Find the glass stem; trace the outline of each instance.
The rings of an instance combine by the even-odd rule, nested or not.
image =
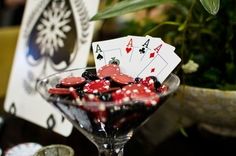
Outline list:
[[[123,136],[115,137],[116,136],[111,137],[107,137],[104,139],[105,138],[95,137],[94,136],[93,141],[97,148],[99,153],[99,156],[123,156],[124,148],[124,147],[128,140],[132,137],[133,133],[133,131],[132,131],[127,134]]]
[[[113,147],[108,148],[110,147],[106,148],[100,148],[98,149],[99,153],[99,156],[123,156],[124,146],[117,148],[111,148]]]

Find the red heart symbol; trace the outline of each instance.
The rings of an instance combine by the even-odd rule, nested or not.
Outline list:
[[[132,49],[133,48],[128,48],[127,46],[126,51],[128,54]]]

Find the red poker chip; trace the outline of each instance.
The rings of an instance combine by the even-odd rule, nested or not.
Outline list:
[[[134,100],[143,101],[146,105],[147,106],[153,106],[157,104],[158,104],[158,103],[160,99],[158,95],[154,92],[152,92],[149,90],[145,91],[147,92],[143,92],[135,93],[131,94],[131,99]]]
[[[151,90],[154,91],[155,90],[155,86],[154,81],[152,78],[148,77],[145,78],[140,80],[140,84],[141,84],[147,87]]]
[[[105,104],[101,103],[102,104],[98,104],[97,109],[96,111],[93,111],[95,118],[95,122],[106,122],[107,120],[107,115],[108,115]]]
[[[82,108],[87,111],[91,112],[94,117],[94,121],[97,122],[105,122],[107,121],[107,117],[108,113],[107,115],[106,105],[103,103],[98,103],[100,104],[92,105],[84,105]],[[98,97],[93,94],[90,94],[91,97],[90,98],[89,96],[90,100],[95,100],[94,102],[98,102],[96,100],[99,100]],[[91,102],[93,101],[89,101]]]
[[[101,79],[93,81],[92,81],[86,84],[83,89],[85,91],[83,92],[90,93],[94,93],[105,92],[109,90],[110,86],[110,82],[107,80],[99,80]]]
[[[83,98],[84,101],[89,102],[99,102],[100,101],[98,97],[96,95],[92,94],[85,94],[85,96]]]
[[[145,86],[141,84],[131,84],[127,85],[122,88],[122,90],[126,95],[130,95],[134,93],[138,93],[149,92],[150,90]]]
[[[105,92],[108,93],[114,92],[120,89],[120,87],[114,87],[112,88],[108,88],[110,89]]]
[[[64,78],[64,79],[60,81],[61,84],[65,86],[73,86],[81,84],[85,82],[85,78],[81,77],[66,77],[68,78]]]
[[[156,105],[157,104],[159,100],[159,96],[154,92],[153,92],[148,88],[145,86],[141,84],[130,84],[125,86],[120,90],[116,91],[113,95],[113,99],[119,103],[121,103],[125,101],[125,99],[131,100],[135,100],[142,101],[148,106]]]
[[[72,87],[69,88],[70,93],[74,99],[76,99],[80,96],[77,95],[76,89],[75,89]]]
[[[121,104],[124,102],[131,100],[129,99],[131,98],[127,95],[126,95],[124,91],[120,89],[121,90],[118,90],[112,93],[112,98],[116,103]]]
[[[117,92],[112,93],[112,97],[114,100],[116,102],[120,104],[120,103],[125,102],[130,100],[132,94],[134,94],[146,92],[151,92],[146,86],[139,84],[130,84],[125,86],[121,89],[116,91]]]
[[[47,91],[51,94],[62,95],[70,95],[75,99],[79,98],[78,97],[78,96],[75,89],[72,87],[68,88],[51,88]]]
[[[102,79],[102,78],[114,75],[114,74],[118,74],[120,73],[120,69],[118,65],[112,64],[108,64],[104,66],[99,69],[97,73],[98,77]]]
[[[110,77],[116,82],[120,84],[128,84],[134,82],[134,78],[128,75],[120,73],[121,74],[115,74]]]
[[[169,87],[168,89],[168,86],[164,85],[161,85],[158,89],[157,87],[157,91],[158,93],[162,93],[162,94],[168,91]]]
[[[95,117],[98,122],[106,122],[107,120],[107,114],[108,114],[106,110],[102,111],[97,111],[99,112],[95,113]]]
[[[47,91],[51,94],[63,95],[67,95],[71,93],[69,89],[67,88],[51,88]]]

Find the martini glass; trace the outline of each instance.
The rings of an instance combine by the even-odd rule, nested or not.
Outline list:
[[[75,127],[92,142],[93,142],[98,149],[99,156],[123,156],[123,150],[126,143],[132,136],[135,130],[147,121],[154,112],[167,100],[170,95],[176,91],[180,83],[179,77],[174,74],[170,74],[167,79],[162,83],[167,86],[168,86],[168,90],[164,92],[159,94],[160,99],[157,105],[152,105],[148,107],[143,104],[142,99],[134,101],[131,100],[119,105],[114,102],[105,102],[101,101],[97,102],[78,101],[65,98],[60,98],[57,96],[53,96],[47,92],[49,89],[54,87],[58,84],[60,80],[72,76],[81,76],[85,70],[90,71],[96,71],[94,67],[88,67],[86,68],[81,68],[69,70],[51,75],[38,81],[37,85],[37,89],[41,96],[59,110],[73,125]]]

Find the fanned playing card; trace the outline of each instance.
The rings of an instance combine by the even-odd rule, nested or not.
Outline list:
[[[142,61],[140,65],[141,67],[141,69],[137,75],[137,77],[141,77],[141,78],[145,77],[149,75],[156,76],[158,80],[162,83],[174,69],[180,62],[181,60],[176,54],[174,51],[175,49],[176,48],[164,42],[158,38],[152,38],[151,40],[153,44],[151,45],[152,47],[150,51],[142,58]]]
[[[127,68],[129,76],[137,77],[138,74],[143,67],[143,62],[145,62],[144,58],[146,57],[151,49],[157,41],[158,39],[155,40],[155,42],[153,42],[154,40],[150,37],[149,36],[145,37],[139,36],[133,36],[131,35],[127,36],[126,40],[123,46],[122,45],[124,51],[125,48],[126,52],[128,48],[130,50],[128,54],[124,53],[126,54],[124,58],[122,58],[128,62],[128,64]],[[160,40],[159,38],[159,42],[162,42],[161,38]]]
[[[141,64],[142,68],[139,72],[137,76],[143,78],[149,75],[149,76],[153,76],[157,77],[158,81],[163,82],[174,69],[180,62],[181,60],[174,52],[174,47],[167,44],[163,42],[164,43],[158,43],[153,46],[153,47],[146,56],[147,57],[144,57]]]
[[[140,63],[142,59],[146,54],[147,53],[151,50],[150,45],[151,47],[150,39],[149,37],[133,36],[127,36],[126,41],[123,46],[125,49],[129,49],[130,50],[129,52],[124,59],[127,59],[127,61],[129,65],[129,75],[135,77],[139,71],[141,66],[140,67]]]
[[[156,76],[159,81],[163,82],[179,63],[182,60],[174,53],[175,47],[172,46],[166,43],[160,38],[156,38],[149,36],[141,37],[143,36],[136,36],[128,35],[130,36],[120,38],[103,41],[95,42],[92,44],[93,48],[93,51],[96,67],[98,69],[107,64],[118,64],[120,67],[122,72],[131,76],[134,78],[137,77],[144,78],[148,76]]]
[[[122,45],[124,44],[126,37],[121,37],[123,38],[118,38],[104,41],[100,41],[94,42],[92,44],[94,58],[96,66],[96,69],[98,69],[107,64],[118,64],[123,72],[123,73],[127,73],[129,68],[128,67],[128,63],[126,58],[126,54],[128,54],[122,49]]]
[[[35,87],[37,80],[53,73],[59,72],[70,68],[85,67],[87,63],[87,59],[89,54],[94,27],[94,23],[89,21],[92,16],[96,14],[99,2],[99,0],[27,0],[24,16],[22,23],[14,61],[8,87],[4,108],[7,112],[27,120],[43,127],[50,129],[63,135],[68,136],[72,129],[72,125],[54,108],[37,93]]]

